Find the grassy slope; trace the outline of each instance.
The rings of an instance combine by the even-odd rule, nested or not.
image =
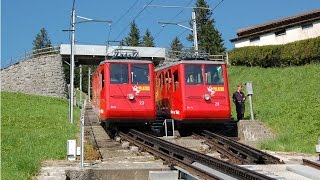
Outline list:
[[[49,159],[64,159],[66,151],[66,140],[75,138],[77,130],[76,125],[70,125],[68,121],[68,104],[67,100],[56,98],[45,97],[21,94],[22,93],[15,93],[1,92],[1,147],[2,159],[1,164],[2,170],[1,179],[27,179],[36,173],[42,160]],[[76,111],[75,119],[79,119],[79,111]]]
[[[283,151],[290,151],[311,153],[315,153],[315,145],[320,134],[320,64],[313,64],[304,66],[281,68],[235,67],[235,66],[229,68],[230,89],[232,93],[236,89],[235,85],[240,82],[245,82],[249,80],[253,81],[253,88],[254,92],[253,99],[254,113],[256,114],[256,118],[266,123],[275,130],[278,136],[276,140],[268,142],[262,144],[260,148]],[[245,116],[249,119],[249,105],[247,101],[246,108],[246,112]],[[233,109],[233,117],[237,116]],[[232,106],[234,110],[236,108]]]

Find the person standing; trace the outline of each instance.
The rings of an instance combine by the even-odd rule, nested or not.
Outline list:
[[[244,103],[246,98],[243,92],[242,91],[242,86],[243,85],[239,84],[238,83],[236,92],[233,93],[233,98],[232,96],[233,102],[234,102],[236,106],[237,118],[238,121],[243,119],[244,117],[245,108],[245,104]]]

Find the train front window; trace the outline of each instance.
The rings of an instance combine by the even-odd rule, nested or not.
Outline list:
[[[203,80],[202,69],[201,65],[196,65],[192,64],[194,65],[186,65],[184,66],[185,70],[185,82],[188,84],[203,84]]]
[[[205,65],[205,78],[206,84],[211,85],[223,85],[224,81],[223,76],[222,66],[220,65]]]
[[[124,84],[129,82],[128,69],[128,65],[126,64],[110,64],[110,83],[113,84]]]
[[[133,84],[149,84],[150,82],[149,69],[149,65],[147,64],[132,64],[131,67],[131,80]]]

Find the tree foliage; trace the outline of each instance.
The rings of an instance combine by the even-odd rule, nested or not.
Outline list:
[[[153,47],[155,46],[154,39],[151,34],[149,30],[150,29],[147,29],[143,38],[143,40],[142,45],[146,47]]]
[[[197,32],[198,40],[198,44],[199,50],[204,50],[207,52],[211,54],[219,54],[225,52],[226,49],[225,49],[221,33],[215,28],[215,23],[214,18],[211,19],[212,14],[212,10],[208,9],[203,9],[195,8],[194,10],[196,14]],[[196,7],[204,7],[209,8],[209,6],[205,0],[197,0],[196,5]],[[191,33],[187,39],[190,41],[193,41],[193,36]]]
[[[181,51],[183,47],[183,46],[178,37],[176,36],[171,43],[170,47],[171,45],[171,50],[174,51]]]
[[[130,32],[126,38],[124,40],[124,44],[121,45],[132,46],[140,46],[142,44],[141,41],[140,32],[134,20],[131,24],[130,31]]]
[[[43,53],[49,51],[51,50],[49,49],[41,50],[41,52],[40,53],[39,49],[49,48],[47,47],[52,47],[51,41],[48,35],[48,33],[46,29],[45,28],[41,28],[39,32],[36,36],[34,40],[33,41],[33,48],[34,52],[32,53],[36,54]]]

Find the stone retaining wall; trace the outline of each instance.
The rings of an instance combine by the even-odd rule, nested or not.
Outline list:
[[[6,68],[1,70],[1,91],[19,92],[37,95],[51,96],[56,97],[66,97],[66,82],[64,77],[64,73],[62,63],[63,63],[60,55],[50,55],[48,56],[44,56],[23,61],[19,63],[10,66]]]

